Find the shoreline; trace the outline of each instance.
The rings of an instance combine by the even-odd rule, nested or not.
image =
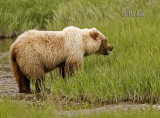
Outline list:
[[[21,34],[21,32],[0,32],[0,39],[10,38],[14,38]]]

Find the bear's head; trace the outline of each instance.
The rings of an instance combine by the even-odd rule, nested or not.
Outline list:
[[[112,46],[107,42],[107,38],[99,31],[95,28],[91,28],[93,29],[84,29],[89,31],[86,33],[85,33],[84,37],[85,41],[84,39],[86,50],[84,51],[86,51],[86,55],[93,54],[93,53],[103,55],[107,55],[109,54],[108,51],[112,51],[113,50],[113,46]],[[87,37],[89,38],[86,38]]]

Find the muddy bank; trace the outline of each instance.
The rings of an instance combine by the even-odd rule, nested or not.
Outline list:
[[[69,117],[73,116],[82,115],[88,115],[98,113],[102,113],[104,112],[107,113],[105,112],[109,113],[113,112],[126,111],[132,110],[138,112],[144,111],[146,110],[153,109],[157,111],[160,111],[160,105],[156,105],[142,104],[134,104],[130,102],[122,102],[118,104],[104,105],[100,107],[96,108],[88,109],[72,110],[60,111],[56,111],[57,114],[62,115],[69,116]]]
[[[14,79],[15,78],[9,77],[4,77],[2,74],[0,77],[0,95],[3,96],[13,96],[11,95],[15,96],[13,95],[18,94],[18,88],[16,83]],[[4,74],[5,76],[5,73]]]
[[[18,89],[15,79],[13,77],[11,71],[10,73],[10,69],[9,64],[2,64],[1,62],[0,67],[0,96],[5,96],[14,95],[18,93]]]
[[[10,71],[9,61],[8,63],[9,60],[8,59],[9,52],[8,51],[6,52],[0,53],[0,96],[7,96],[12,95],[10,96],[14,95],[13,96],[18,93],[18,89],[15,79],[13,77],[11,72]]]

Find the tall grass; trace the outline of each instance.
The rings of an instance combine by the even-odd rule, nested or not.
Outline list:
[[[53,10],[56,10],[58,4],[61,3],[62,0],[51,0],[53,1],[45,0],[38,1],[36,0],[15,0],[14,2],[11,0],[1,0],[0,2],[1,6],[0,11],[0,32],[4,33],[7,32],[22,32],[22,31],[34,28],[35,29],[46,29],[46,20],[49,20],[54,14]]]
[[[159,102],[160,94],[160,60],[159,62],[160,43],[159,26],[160,22],[159,20],[160,16],[158,11],[160,10],[158,6],[160,2],[156,1],[148,1],[150,2],[142,1],[138,1],[135,0],[131,1],[107,1],[103,1],[99,2],[95,1],[86,2],[76,1],[70,2],[67,4],[61,4],[61,9],[58,9],[54,18],[56,19],[49,23],[49,26],[51,26],[57,23],[59,28],[64,27],[68,25],[75,25],[79,27],[96,27],[102,32],[106,35],[110,43],[115,47],[108,57],[104,56],[92,56],[84,58],[84,66],[82,71],[77,73],[76,77],[67,79],[67,83],[60,79],[55,79],[49,87],[53,93],[59,98],[63,98],[65,97],[72,100],[84,100],[92,102],[98,101],[108,103],[130,100],[134,102]],[[123,8],[130,8],[134,10],[144,10],[144,17],[121,17],[121,12],[119,11]],[[48,28],[52,30],[52,27]]]
[[[129,1],[117,0],[89,0],[85,1],[81,0],[77,1],[73,0],[66,1],[62,0],[57,1],[55,0],[49,1],[43,0],[39,1],[35,0],[15,0],[14,2],[10,0],[1,0],[0,3],[2,5],[0,9],[0,32],[21,32],[28,29],[51,30],[60,30],[69,25],[73,25],[82,28],[89,27],[87,28],[95,27],[101,31],[108,39],[109,43],[115,47],[109,56],[99,56],[93,55],[84,59],[84,66],[82,70],[77,72],[75,77],[67,79],[67,82],[63,81],[61,77],[54,73],[55,80],[46,79],[47,88],[59,99],[66,98],[69,100],[84,100],[92,102],[96,102],[96,101],[108,103],[128,100],[142,102],[159,102],[160,94],[160,61],[159,57],[160,53],[160,37],[159,33],[160,29],[160,14],[159,16],[160,8],[160,1],[156,0],[133,0]],[[121,9],[130,9],[134,11],[138,10],[140,11],[144,10],[144,17],[121,17]]]

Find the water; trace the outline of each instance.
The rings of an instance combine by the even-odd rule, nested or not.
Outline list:
[[[14,42],[14,39],[0,39],[0,53],[8,52],[11,44]]]

